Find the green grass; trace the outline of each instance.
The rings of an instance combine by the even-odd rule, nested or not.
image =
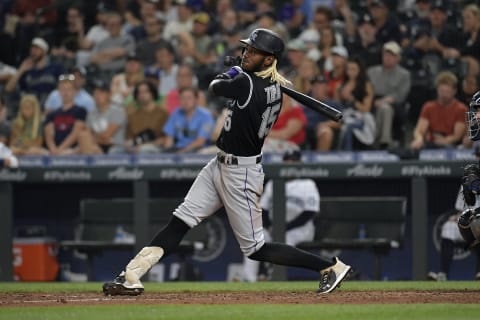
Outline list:
[[[291,291],[311,291],[317,288],[319,282],[309,281],[288,282],[265,282],[251,283],[209,282],[175,282],[153,283],[145,282],[145,288],[147,292],[169,292],[174,291],[178,292],[195,291],[280,291],[288,290]],[[444,282],[422,281],[347,281],[342,284],[341,290],[355,291],[374,290],[480,290],[480,283],[473,281],[448,281]],[[59,282],[0,282],[0,292],[100,292],[102,283],[98,282],[79,283]]]
[[[43,319],[47,320],[84,319],[88,320],[99,319],[113,319],[117,320],[130,319],[134,320],[151,319],[187,319],[230,320],[243,319],[254,320],[258,319],[267,320],[325,319],[346,320],[346,319],[391,320],[399,319],[418,320],[432,319],[439,320],[447,320],[478,319],[480,308],[475,305],[427,304],[411,304],[409,305],[351,305],[143,305],[88,306],[58,307],[0,308],[0,319],[31,320]]]
[[[130,319],[190,319],[227,320],[246,319],[250,320],[315,319],[329,319],[340,320],[353,319],[384,320],[406,319],[411,320],[447,320],[480,319],[480,305],[464,304],[386,304],[344,305],[334,304],[276,305],[266,304],[244,305],[143,305],[127,303],[122,305],[70,306],[65,305],[46,307],[40,306],[4,307],[0,307],[0,320],[6,319],[25,320],[35,319],[68,320],[78,319],[82,320],[111,319],[119,320]],[[145,287],[148,292],[229,291],[312,291],[317,286],[317,282],[265,282],[252,284],[244,283],[210,282],[182,282],[150,283],[146,282]],[[398,290],[451,290],[476,291],[471,294],[479,295],[480,283],[472,281],[424,282],[407,281],[403,282],[365,282],[347,281],[342,284],[341,291]],[[0,283],[0,292],[100,292],[101,283],[63,283],[59,282],[37,283]]]

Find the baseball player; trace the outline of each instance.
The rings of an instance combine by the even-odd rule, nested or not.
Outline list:
[[[286,182],[285,188],[286,204],[286,244],[294,246],[301,242],[313,240],[315,231],[313,220],[320,210],[320,195],[317,187],[315,183],[312,179],[293,179]],[[263,217],[264,236],[267,242],[270,236],[268,231],[272,215],[273,187],[272,181],[268,181],[260,200],[260,205],[262,209]],[[245,257],[243,264],[243,281],[250,282],[256,282],[260,263]],[[301,153],[295,149],[284,153],[283,158],[283,162],[297,162],[301,161]]]
[[[428,279],[439,281],[445,281],[448,279],[450,268],[454,255],[454,250],[456,243],[462,243],[463,245],[464,240],[458,226],[458,220],[464,210],[467,206],[464,200],[463,185],[459,190],[455,204],[456,213],[449,216],[448,220],[442,224],[440,238],[440,272],[437,273],[433,272],[429,272],[427,276]],[[480,246],[476,246],[472,251],[476,256],[477,262],[475,279],[480,280]],[[480,205],[480,195],[476,195],[475,198],[474,208],[478,208]]]
[[[477,163],[468,164],[464,169],[464,174],[462,180],[462,184],[464,200],[469,209],[463,211],[458,220],[459,231],[469,247],[476,247],[480,242],[480,207],[476,206],[476,201],[477,195],[480,195],[480,169],[478,161]],[[477,141],[480,140],[480,90],[474,94],[470,103],[466,118],[469,138],[473,141]]]
[[[328,293],[334,290],[351,270],[350,266],[345,264],[336,257],[329,260],[284,244],[265,242],[262,221],[262,212],[259,202],[263,189],[264,175],[261,162],[262,158],[261,150],[265,139],[278,116],[282,103],[282,94],[280,85],[290,82],[277,72],[277,63],[284,49],[284,42],[277,34],[267,29],[254,29],[248,39],[240,40],[245,46],[243,51],[240,66],[234,66],[224,73],[218,75],[209,85],[209,91],[213,94],[231,99],[223,129],[216,143],[220,151],[199,173],[181,205],[174,211],[173,216],[165,228],[158,233],[149,244],[140,251],[114,280],[103,285],[103,292],[107,295],[139,295],[145,290],[139,279],[163,257],[173,252],[189,229],[195,227],[224,205],[232,230],[243,253],[251,259],[289,266],[306,268],[320,272],[320,282],[318,293]]]

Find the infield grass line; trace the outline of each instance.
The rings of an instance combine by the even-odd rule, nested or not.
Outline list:
[[[318,286],[318,282],[310,281],[288,281],[286,282],[268,282],[246,283],[224,282],[165,282],[161,283],[147,282],[144,283],[146,292],[206,292],[210,291],[221,292],[244,291],[314,291]],[[345,291],[373,291],[384,290],[393,291],[397,290],[406,291],[419,291],[426,290],[430,291],[441,290],[455,290],[476,291],[480,291],[480,283],[473,281],[447,281],[443,282],[421,281],[344,281],[340,290]],[[96,282],[74,283],[70,282],[0,282],[0,292],[4,293],[13,292],[101,292],[102,282]]]
[[[274,320],[323,319],[348,320],[352,319],[385,320],[469,320],[477,319],[480,309],[477,305],[443,304],[375,305],[345,305],[334,304],[330,305],[126,305],[104,306],[72,306],[44,307],[0,308],[0,319],[31,320],[45,319],[52,320],[89,320],[96,319],[137,320],[169,319],[186,320],[194,319],[223,320],[238,320],[242,319],[255,320]]]

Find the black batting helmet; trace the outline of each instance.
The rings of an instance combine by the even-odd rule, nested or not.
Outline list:
[[[480,111],[480,90],[473,95],[469,106],[469,110],[467,113],[466,119],[468,131],[468,135],[471,140],[475,141],[480,140],[480,121],[477,117],[477,112]]]
[[[274,55],[278,59],[280,58],[284,50],[284,43],[280,36],[274,32],[270,30],[261,28],[256,28],[258,29],[253,30],[248,39],[243,39],[239,41],[254,48],[265,52]]]

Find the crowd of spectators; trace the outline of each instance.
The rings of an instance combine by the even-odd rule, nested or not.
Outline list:
[[[359,1],[337,0],[303,0],[283,1],[261,0],[104,0],[100,1],[6,0],[0,6],[0,89],[0,135],[15,155],[47,155],[182,152],[211,152],[223,124],[227,100],[208,95],[207,86],[215,75],[224,71],[224,56],[240,56],[242,51],[239,40],[247,37],[254,28],[269,28],[281,35],[287,46],[279,65],[281,72],[291,80],[293,88],[342,110],[345,120],[337,123],[315,113],[285,95],[283,109],[265,144],[265,152],[292,149],[324,151],[339,150],[380,150],[468,147],[463,116],[471,97],[480,87],[480,7],[473,1],[449,0],[369,0]]]

